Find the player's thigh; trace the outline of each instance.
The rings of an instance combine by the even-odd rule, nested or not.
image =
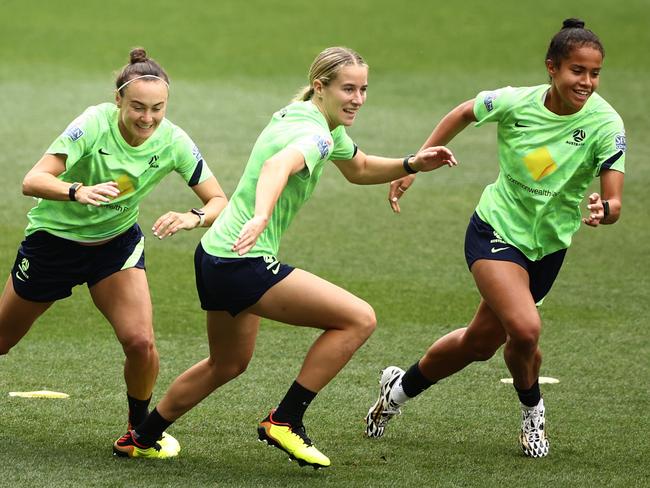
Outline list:
[[[98,282],[89,288],[94,303],[111,324],[121,342],[135,336],[153,339],[152,307],[148,283],[144,269],[136,268],[129,268],[112,274]]]
[[[260,323],[260,317],[254,314],[243,311],[234,317],[226,311],[207,311],[207,329],[210,353],[212,360],[218,363],[248,363],[253,354]]]
[[[15,292],[11,277],[9,277],[6,283],[2,294],[0,297],[0,353],[5,352],[16,344],[29,330],[38,317],[44,313],[54,302],[36,302],[23,299]]]
[[[340,329],[355,325],[366,325],[373,328],[376,321],[374,311],[370,305],[363,300],[342,288],[306,271],[296,268],[288,276],[268,290],[257,303],[250,307],[249,311],[257,315],[277,321],[294,325],[314,327],[324,329],[334,328]]]
[[[534,333],[538,331],[541,325],[535,302],[530,291],[528,271],[515,262],[480,259],[473,264],[471,270],[480,293],[490,309],[498,318],[508,335]]]

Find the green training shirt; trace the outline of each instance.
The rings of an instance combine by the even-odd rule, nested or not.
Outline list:
[[[508,87],[479,93],[474,102],[474,113],[477,119],[477,126],[494,121],[498,122],[497,133],[499,173],[496,181],[485,188],[476,210],[481,219],[490,224],[505,241],[517,247],[531,260],[538,260],[551,253],[568,247],[581,222],[580,204],[591,181],[605,168],[624,172],[626,142],[623,122],[614,109],[597,93],[593,93],[578,113],[562,116],[552,113],[543,104],[549,85],[519,88]]]
[[[63,238],[81,242],[99,241],[122,233],[138,220],[138,203],[171,171],[177,171],[191,187],[213,176],[197,147],[184,131],[165,119],[144,143],[136,147],[130,146],[123,138],[118,127],[118,108],[112,102],[87,108],[51,145],[45,153],[66,155],[66,169],[58,178],[67,182],[80,182],[87,186],[113,181],[117,183],[121,192],[118,197],[98,207],[91,205],[82,205],[76,202],[39,199],[37,205],[29,211],[26,235],[42,230]]]
[[[247,253],[245,257],[277,256],[281,237],[298,211],[311,195],[319,179],[326,161],[331,160],[349,160],[355,155],[356,147],[342,125],[330,132],[327,122],[319,110],[311,101],[293,103],[274,114],[270,122],[258,137],[238,185],[227,206],[201,240],[204,249],[209,254],[222,257],[239,257],[237,253],[231,250],[244,224],[254,216],[257,182],[263,165],[268,159],[287,147],[297,149],[304,156],[306,167],[290,177],[275,206],[265,229],[259,237],[254,247]]]

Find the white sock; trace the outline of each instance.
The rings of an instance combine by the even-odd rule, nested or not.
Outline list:
[[[402,387],[402,382],[400,378],[400,381],[393,386],[390,393],[390,400],[400,405],[404,404],[408,400],[411,398],[405,393]]]

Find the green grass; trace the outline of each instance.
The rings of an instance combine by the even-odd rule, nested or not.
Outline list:
[[[544,82],[543,57],[548,41],[566,16],[581,16],[602,37],[607,53],[600,90],[625,119],[629,142],[623,219],[613,227],[579,230],[555,287],[543,306],[543,375],[558,377],[561,383],[544,387],[552,444],[550,457],[539,461],[521,458],[516,443],[519,411],[513,389],[498,380],[508,374],[500,354],[446,380],[409,405],[380,441],[364,440],[362,418],[375,396],[379,369],[387,364],[411,365],[435,338],[468,322],[479,298],[465,265],[462,248],[466,224],[484,186],[496,177],[494,127],[467,130],[451,144],[462,166],[422,176],[402,204],[403,215],[391,215],[386,202],[386,187],[353,187],[332,167],[284,239],[280,259],[318,274],[365,298],[376,309],[380,327],[344,370],[318,397],[306,416],[309,433],[333,461],[332,469],[316,472],[289,464],[281,453],[256,442],[255,425],[284,394],[316,332],[264,321],[254,359],[245,375],[217,391],[171,428],[183,447],[180,457],[167,463],[113,460],[109,444],[123,432],[126,413],[121,350],[104,318],[93,307],[86,289],[79,287],[70,299],[57,303],[9,355],[0,358],[0,454],[3,486],[368,486],[648,486],[650,341],[647,326],[649,283],[647,250],[650,239],[645,204],[650,175],[644,104],[649,77],[645,48],[649,43],[647,2],[563,1],[441,2],[335,1],[317,4],[293,1],[155,2],[54,2],[0,1],[0,73],[3,194],[0,198],[0,269],[9,272],[33,200],[20,195],[20,180],[65,125],[88,105],[110,100],[114,71],[125,62],[130,47],[143,44],[168,70],[173,82],[169,118],[189,131],[227,192],[233,191],[254,140],[272,112],[284,104],[302,84],[313,55],[328,45],[343,44],[358,49],[371,64],[369,98],[350,134],[365,152],[399,156],[415,150],[449,108],[487,88]],[[207,354],[204,320],[193,286],[192,252],[201,233],[192,231],[165,242],[147,240],[147,259],[161,367],[154,402],[177,375]],[[140,222],[145,231],[163,211],[189,209],[196,201],[177,176],[170,176],[142,205]],[[68,400],[29,400],[8,397],[8,391],[44,388],[68,392]]]

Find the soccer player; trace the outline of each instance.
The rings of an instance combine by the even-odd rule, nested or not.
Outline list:
[[[347,48],[327,48],[316,57],[309,71],[309,84],[291,104],[275,113],[255,144],[241,179],[227,207],[203,238],[195,253],[196,281],[202,308],[207,311],[207,324],[210,355],[179,376],[156,407],[143,423],[114,443],[116,455],[144,456],[166,428],[216,389],[244,372],[252,356],[261,317],[293,325],[316,328],[324,330],[310,348],[297,377],[280,403],[258,426],[259,439],[279,448],[301,464],[317,468],[329,466],[331,461],[315,447],[307,435],[303,422],[304,413],[319,391],[332,380],[375,329],[375,313],[369,304],[349,292],[314,275],[280,262],[277,258],[281,237],[303,204],[309,199],[327,162],[331,160],[351,183],[373,184],[391,181],[417,171],[430,171],[444,165],[456,165],[453,154],[445,147],[430,147],[403,159],[391,159],[367,155],[359,151],[344,129],[352,125],[366,98],[368,67],[359,54]]]
[[[156,220],[152,229],[155,236],[162,239],[184,230],[210,225],[226,204],[226,197],[194,143],[184,131],[165,118],[168,99],[169,78],[159,64],[148,57],[144,49],[137,48],[130,51],[130,62],[123,67],[116,80],[115,104],[107,103],[89,107],[66,128],[24,178],[23,193],[40,199],[28,214],[28,226],[0,301],[0,354],[6,354],[28,331],[34,322],[56,301],[70,296],[73,286],[87,283],[93,301],[112,326],[126,356],[124,370],[129,411],[128,426],[137,425],[145,418],[159,367],[158,355],[154,342],[152,307],[145,270],[144,236],[137,223],[139,202],[171,171],[179,173],[202,202],[203,207],[183,212],[169,211]],[[179,447],[171,436],[165,436],[154,450],[157,455],[164,455],[166,447],[175,452]]]
[[[477,126],[497,121],[499,174],[496,182],[486,188],[469,223],[465,243],[466,260],[482,298],[475,315],[467,327],[456,330],[440,338],[406,372],[395,366],[387,367],[381,374],[379,398],[368,412],[366,434],[371,437],[382,437],[387,422],[400,411],[400,406],[435,383],[459,371],[474,361],[488,360],[504,344],[504,357],[521,404],[522,416],[520,442],[524,455],[537,458],[548,455],[549,443],[545,431],[545,409],[538,382],[542,357],[538,344],[542,324],[537,308],[553,284],[573,235],[581,225],[579,204],[594,176],[600,176],[601,191],[588,196],[588,216],[581,221],[592,227],[617,222],[621,211],[626,143],[623,122],[611,106],[597,94],[604,53],[600,39],[578,19],[566,19],[562,28],[552,39],[545,59],[551,85],[516,88],[509,87],[479,93],[476,98],[463,103],[447,114],[435,128],[423,146],[446,144],[473,121]],[[391,183],[389,200],[394,211],[399,212],[399,199],[414,181],[411,176]]]

